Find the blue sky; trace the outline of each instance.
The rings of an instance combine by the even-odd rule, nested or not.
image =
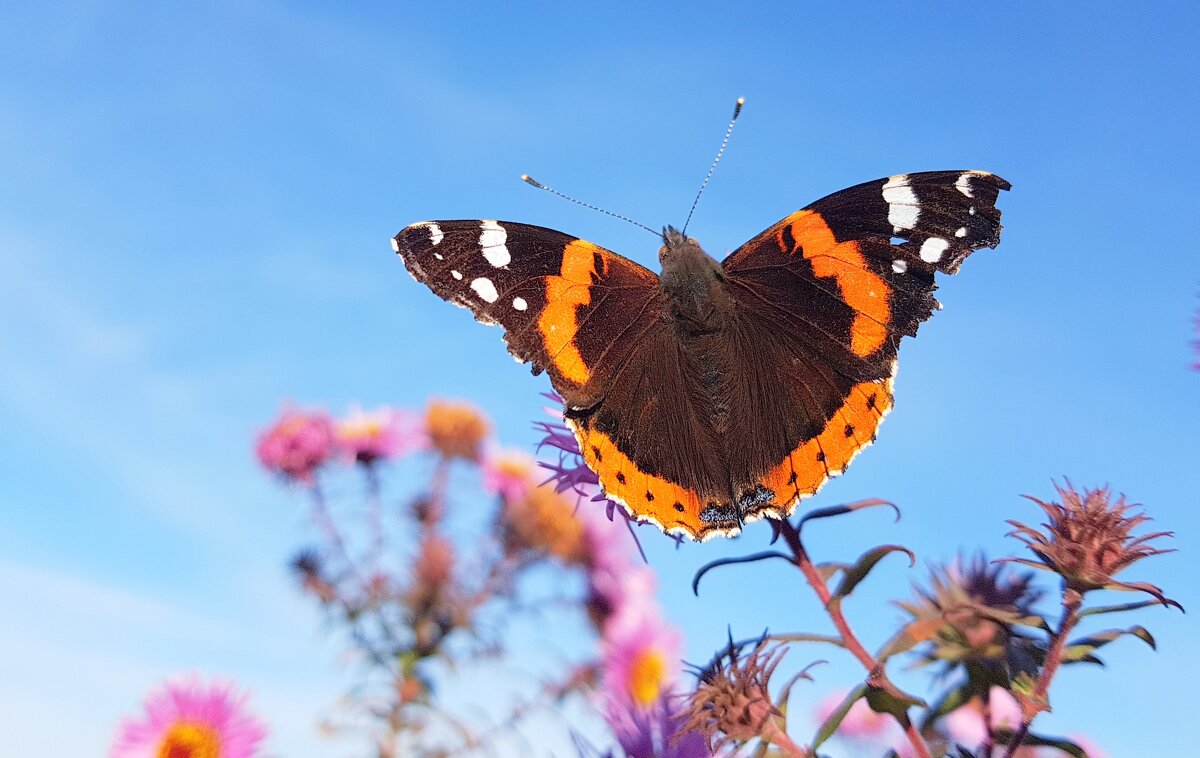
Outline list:
[[[652,265],[656,246],[643,232],[533,191],[517,182],[522,172],[653,226],[681,222],[737,96],[747,97],[742,123],[689,231],[718,257],[808,201],[857,182],[908,171],[980,167],[1010,179],[1002,247],[977,254],[938,293],[945,306],[902,351],[895,408],[873,446],[815,504],[882,495],[905,508],[898,526],[876,513],[811,531],[817,558],[846,559],[879,542],[905,542],[925,561],[950,559],[958,548],[1011,551],[1003,519],[1037,517],[1019,494],[1049,495],[1051,477],[1111,486],[1144,503],[1180,551],[1131,570],[1197,609],[1198,374],[1189,370],[1200,269],[1195,248],[1200,9],[1194,3],[998,5],[948,3],[870,4],[466,4],[440,11],[403,4],[216,2],[200,6],[108,3],[12,5],[0,17],[0,429],[0,610],[0,733],[14,754],[99,755],[114,723],[161,676],[200,667],[239,678],[277,728],[272,748],[283,756],[332,755],[309,726],[347,681],[315,613],[293,594],[281,565],[306,533],[297,504],[254,468],[251,440],[284,398],[341,411],[351,402],[420,405],[431,395],[469,398],[493,414],[505,443],[528,446],[546,383],[514,365],[490,331],[409,280],[387,242],[405,224],[428,218],[501,217],[563,229]],[[1163,715],[1180,709],[1200,668],[1194,617],[1150,609],[1137,618],[1157,634],[1160,652],[1121,642],[1104,670],[1064,671],[1042,730],[1088,733],[1115,755],[1182,755],[1192,739]],[[689,658],[706,659],[731,623],[736,631],[825,629],[814,600],[777,566],[735,568],[709,577],[699,600],[686,586],[697,565],[765,543],[765,526],[735,542],[673,548],[643,529],[669,613],[687,631]],[[849,607],[873,641],[898,614],[884,605],[920,576],[896,563],[866,585]],[[849,685],[859,673],[837,657],[798,698]]]

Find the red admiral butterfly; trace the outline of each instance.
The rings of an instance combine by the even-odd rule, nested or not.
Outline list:
[[[935,271],[953,275],[971,251],[998,245],[1001,227],[996,198],[1010,183],[983,171],[938,171],[893,176],[836,192],[783,219],[717,263],[695,241],[669,226],[663,230],[659,275],[617,254],[559,231],[519,223],[489,220],[429,221],[406,227],[392,244],[413,276],[444,299],[471,310],[480,322],[502,325],[510,353],[549,376],[588,466],[596,472],[607,497],[621,503],[635,518],[696,539],[739,533],[742,524],[765,516],[785,518],[868,445],[893,401],[892,386],[900,338],[913,335],[934,310]]]

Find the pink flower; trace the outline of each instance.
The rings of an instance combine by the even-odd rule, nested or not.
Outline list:
[[[347,457],[367,465],[381,459],[395,458],[422,446],[422,433],[417,419],[400,411],[384,406],[369,413],[354,405],[347,416],[337,422],[336,437],[338,449]]]
[[[311,484],[315,470],[327,461],[333,450],[334,435],[332,422],[326,413],[319,411],[307,412],[289,408],[284,410],[278,420],[260,435],[256,451],[260,463],[269,471],[283,475],[287,479],[306,484]]]
[[[672,707],[671,703],[680,700],[676,694],[665,694],[648,708],[634,707],[626,701],[610,697],[607,704],[606,717],[621,747],[625,758],[709,758],[713,755],[704,736],[698,732],[686,731],[686,716]]]
[[[497,451],[491,450],[485,453],[482,464],[484,489],[510,500],[519,499],[533,484],[534,462],[532,457],[520,451],[508,450]]]
[[[881,737],[891,726],[891,718],[873,711],[864,699],[859,699],[853,704],[836,731],[839,736],[857,740],[869,740]],[[835,692],[822,699],[817,705],[815,716],[818,723],[823,723],[844,700],[847,692]]]
[[[682,641],[680,633],[663,620],[656,606],[649,602],[640,605],[627,604],[616,614],[609,618],[603,629],[603,681],[606,692],[620,704],[637,709],[648,709],[660,700],[670,689],[678,676]]]
[[[232,683],[216,682],[206,686],[196,677],[167,683],[146,698],[143,717],[127,719],[120,725],[108,758],[253,758],[266,735],[266,728],[245,710],[245,695],[235,694]]]
[[[1079,735],[1074,735],[1069,738],[1077,745],[1083,749],[1088,758],[1108,758],[1109,754],[1098,747],[1090,738]]]
[[[981,702],[977,699],[951,712],[943,721],[948,735],[956,744],[973,749],[982,744],[986,736],[986,727],[983,719]],[[992,686],[989,695],[992,728],[1007,728],[1014,731],[1020,724],[1021,718],[1021,708],[1010,693],[1004,688]]]

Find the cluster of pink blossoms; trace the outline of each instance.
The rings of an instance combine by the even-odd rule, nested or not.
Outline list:
[[[558,452],[557,461],[540,463],[559,492],[573,492],[579,497],[578,512],[583,521],[587,554],[588,610],[600,633],[603,671],[601,683],[606,717],[627,758],[706,758],[711,754],[702,734],[682,732],[687,717],[680,712],[682,697],[678,689],[683,636],[665,620],[655,598],[655,573],[639,559],[624,510],[600,496],[597,476],[584,464],[575,436],[563,425],[559,411],[546,409],[556,420],[536,424],[545,434],[540,446]],[[551,400],[562,402],[557,395],[547,395]]]
[[[419,416],[384,406],[368,412],[354,406],[344,418],[336,419],[323,410],[305,410],[286,406],[274,423],[261,433],[256,448],[257,457],[264,467],[292,482],[307,485],[314,483],[315,472],[332,460],[352,461],[367,465],[383,460],[396,458],[426,446],[426,434]]]

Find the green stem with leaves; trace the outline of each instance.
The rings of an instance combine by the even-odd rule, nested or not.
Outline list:
[[[838,632],[844,646],[861,664],[868,673],[868,682],[875,686],[890,685],[883,667],[856,637],[842,611],[840,603],[832,602],[834,598],[826,582],[812,561],[803,545],[799,531],[789,520],[780,520],[779,527],[781,534],[793,555],[793,560],[817,595]],[[909,719],[896,716],[897,720],[919,758],[932,758],[931,751],[916,727]]]

